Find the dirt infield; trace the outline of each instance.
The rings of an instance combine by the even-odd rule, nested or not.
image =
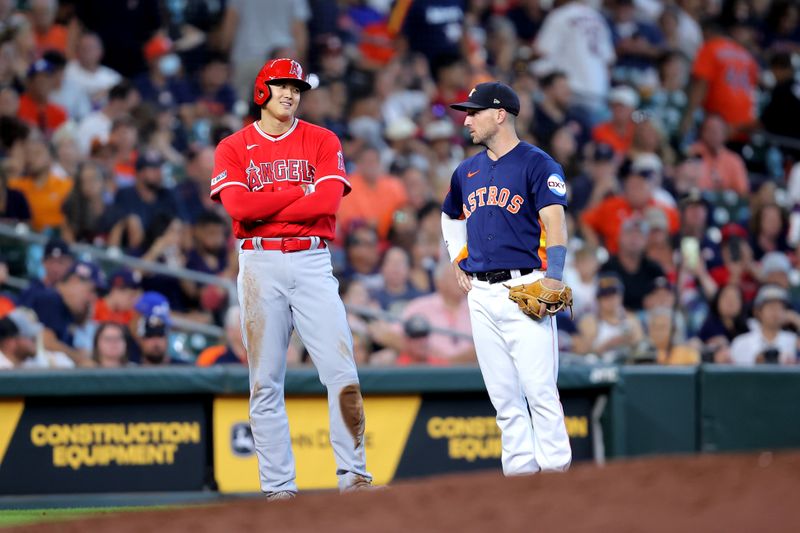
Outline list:
[[[24,532],[90,532],[141,533],[263,531],[326,533],[363,531],[376,532],[483,532],[496,533],[517,531],[566,532],[748,532],[767,533],[800,531],[800,452],[750,455],[665,458],[619,462],[600,468],[589,465],[577,465],[567,474],[552,474],[506,479],[495,473],[470,474],[397,484],[389,490],[341,496],[333,493],[304,495],[292,501],[271,503],[249,500],[199,508],[135,513],[80,521],[15,528],[7,531]]]

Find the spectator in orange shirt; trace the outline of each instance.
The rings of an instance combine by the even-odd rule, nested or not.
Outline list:
[[[735,137],[741,130],[747,130],[755,121],[755,91],[759,74],[759,68],[754,58],[741,43],[747,39],[747,35],[751,30],[734,16],[725,30],[716,22],[711,22],[706,29],[710,35],[699,51],[692,68],[692,80],[689,92],[689,102],[681,126],[682,132],[686,133],[692,128],[696,109],[700,106],[706,112],[720,115],[733,128]]]
[[[141,274],[125,269],[121,269],[111,275],[109,279],[109,291],[104,297],[96,301],[94,312],[94,321],[99,322],[113,322],[124,325],[130,325],[136,317],[135,305],[141,295]]]
[[[358,154],[356,166],[356,173],[349,177],[353,191],[343,198],[338,214],[339,228],[349,228],[352,221],[359,219],[376,228],[381,240],[386,240],[391,225],[394,212],[404,206],[408,200],[402,181],[385,173],[378,149],[373,146],[367,146]]]
[[[622,194],[607,198],[595,207],[584,212],[581,217],[581,225],[583,232],[590,244],[596,245],[602,242],[611,255],[618,253],[618,236],[623,223],[634,215],[644,217],[648,209],[653,208],[662,210],[667,216],[669,231],[673,236],[679,229],[679,216],[676,210],[657,201],[653,196],[653,185],[650,173],[642,169],[637,170],[626,160],[620,171],[620,175],[624,181]]]
[[[697,186],[702,190],[711,191],[732,190],[743,196],[747,195],[750,191],[748,177],[745,165],[741,156],[725,147],[728,132],[728,128],[722,117],[710,113],[704,120],[700,132],[700,140],[691,147],[691,151],[702,158],[702,171]]]
[[[241,312],[239,306],[234,306],[229,308],[226,313],[224,322],[226,343],[224,344],[211,346],[202,351],[199,355],[196,361],[196,365],[203,367],[224,364],[247,365],[247,355],[242,338],[240,320]]]
[[[55,19],[57,12],[58,4],[57,0],[29,0],[30,16],[33,27],[36,40],[37,49],[40,54],[48,50],[56,50],[65,55],[69,55],[67,50],[68,40],[68,30],[64,25],[55,23]]]
[[[53,65],[44,59],[39,59],[33,63],[29,69],[27,77],[26,90],[19,98],[19,107],[17,117],[32,126],[37,127],[49,138],[55,130],[66,121],[68,117],[66,111],[60,106],[49,102],[50,95],[56,88],[55,70]]]
[[[592,132],[592,138],[597,143],[604,143],[610,145],[616,154],[621,157],[627,154],[632,144],[635,126],[631,115],[639,105],[639,96],[633,88],[624,85],[616,87],[610,91],[608,99],[611,110],[611,119],[596,126]]]
[[[73,186],[72,180],[58,177],[51,173],[52,160],[49,145],[37,132],[32,132],[25,142],[25,156],[26,176],[9,179],[8,186],[19,191],[26,197],[32,213],[31,225],[35,231],[40,232],[48,228],[59,228],[64,224],[65,220],[62,207]]]

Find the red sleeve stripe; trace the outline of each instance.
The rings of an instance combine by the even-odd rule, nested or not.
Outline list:
[[[229,182],[224,182],[210,192],[210,197],[214,197],[223,189],[229,186],[239,186],[243,187],[249,191],[249,187],[243,183],[236,181],[227,181]]]
[[[330,175],[317,179],[314,184],[318,184],[324,181],[330,179],[336,179],[342,181],[348,188],[352,188],[351,184],[349,182],[345,177],[337,175]]]

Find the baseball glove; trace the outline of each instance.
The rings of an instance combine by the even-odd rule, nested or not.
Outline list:
[[[569,306],[571,315],[573,302],[571,288],[559,281],[550,279],[548,283],[557,282],[559,286],[554,288],[549,287],[544,284],[544,279],[539,279],[532,283],[513,286],[505,285],[509,290],[509,299],[517,303],[521,310],[528,315],[540,320],[544,315],[554,315]]]

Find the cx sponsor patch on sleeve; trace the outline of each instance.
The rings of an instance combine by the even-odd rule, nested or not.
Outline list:
[[[227,177],[227,170],[226,170],[224,171],[223,171],[212,179],[211,182],[211,186],[213,186],[222,181]]]
[[[565,196],[567,191],[566,186],[564,179],[560,176],[556,174],[551,174],[547,179],[547,186],[550,191],[559,196]]]

